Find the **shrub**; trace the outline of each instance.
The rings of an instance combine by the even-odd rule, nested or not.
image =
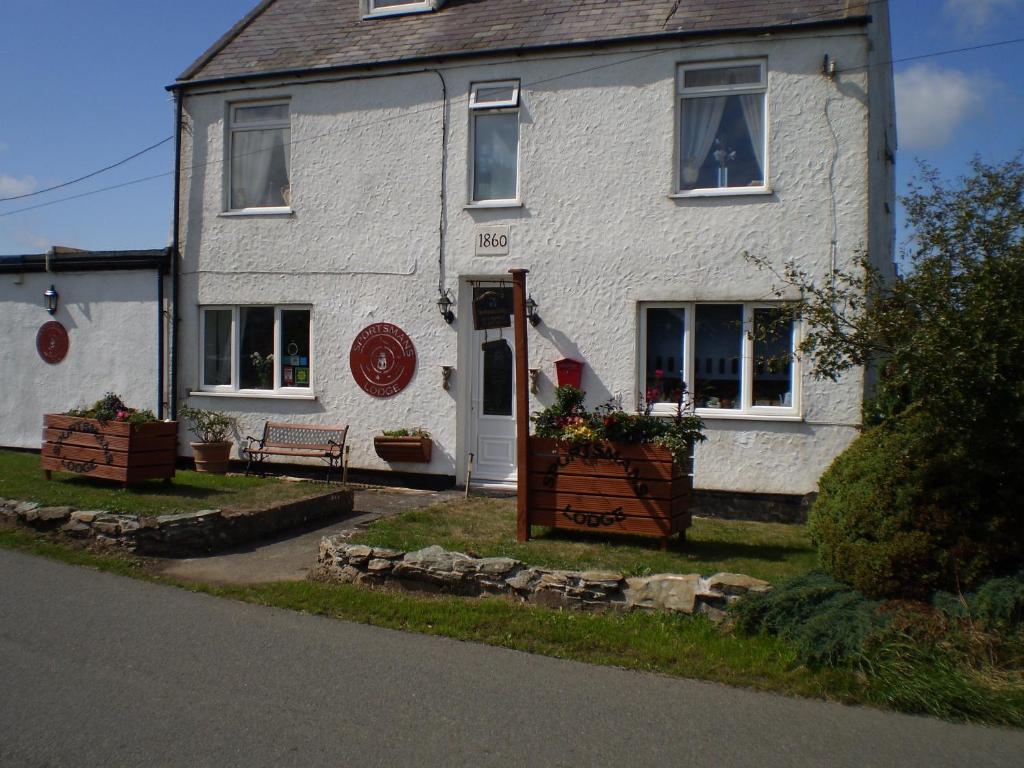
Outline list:
[[[151,410],[140,410],[127,406],[118,394],[107,392],[104,397],[87,407],[72,409],[66,412],[66,415],[84,418],[91,418],[103,422],[126,422],[135,424],[155,421],[156,417]]]
[[[763,632],[781,637],[794,643],[801,662],[813,666],[825,665],[837,666],[858,658],[866,637],[883,623],[878,613],[879,603],[869,600],[849,587],[820,572],[812,572],[790,580],[769,593],[749,595],[737,603],[734,609],[737,629],[750,633]]]
[[[222,442],[226,440],[229,432],[236,423],[234,418],[217,411],[194,408],[183,404],[179,411],[179,416],[187,421],[189,429],[201,443],[211,443]]]
[[[1006,633],[1024,630],[1024,574],[1016,576],[996,578],[985,583],[975,592],[964,595],[956,595],[946,592],[937,592],[932,599],[933,606],[951,618],[971,618],[986,630]]]
[[[937,588],[954,591],[975,586],[990,575],[1014,568],[1019,556],[1015,543],[1021,539],[1005,509],[986,506],[960,458],[967,447],[947,437],[941,424],[936,424],[922,412],[913,408],[885,424],[866,431],[831,465],[819,482],[819,495],[809,514],[809,528],[826,572],[871,597],[909,597],[928,599]]]

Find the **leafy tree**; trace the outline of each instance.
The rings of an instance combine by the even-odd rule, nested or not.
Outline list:
[[[950,548],[951,557],[933,559],[950,562],[937,582],[954,589],[966,570],[959,566],[971,551],[971,580],[1016,567],[1024,557],[1024,471],[1024,258],[1024,164],[1020,155],[1008,162],[992,165],[973,159],[970,174],[950,184],[925,165],[904,201],[912,236],[906,255],[911,265],[906,277],[888,283],[864,256],[851,272],[838,272],[824,285],[790,264],[777,274],[782,283],[778,293],[798,288],[802,299],[785,303],[785,317],[802,317],[807,331],[797,353],[809,360],[814,377],[835,379],[852,366],[877,365],[881,375],[877,396],[865,406],[865,422],[893,430],[912,422],[916,436],[907,444],[930,446],[919,455],[899,454],[904,467],[891,470],[950,483],[925,462],[956,473],[956,494],[942,493],[942,514],[936,514],[936,496],[923,488],[930,511],[915,516],[901,509],[902,534],[946,525],[943,535],[931,538]],[[861,469],[841,468],[845,482],[871,481],[870,472],[887,472],[875,462],[862,462]],[[826,473],[832,497],[832,520],[843,504],[857,504]],[[858,543],[878,536],[860,527]],[[748,257],[762,267],[771,268],[764,259]],[[914,419],[894,418],[912,409]],[[874,478],[888,487],[893,477]]]

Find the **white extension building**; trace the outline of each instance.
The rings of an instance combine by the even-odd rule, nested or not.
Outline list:
[[[500,483],[515,479],[511,329],[475,330],[473,298],[509,284],[509,269],[529,269],[528,286],[541,321],[529,330],[529,367],[535,370],[531,410],[553,401],[556,360],[578,359],[590,406],[614,397],[627,411],[646,405],[670,414],[682,381],[694,394],[709,437],[696,453],[695,486],[710,491],[798,496],[814,491],[818,476],[857,434],[868,377],[856,369],[836,383],[813,381],[805,364],[778,362],[802,331],[799,326],[773,343],[755,342],[752,327],[772,314],[773,279],[744,258],[753,253],[780,267],[790,259],[820,281],[864,252],[886,273],[892,272],[894,113],[886,4],[820,0],[736,3],[725,0],[480,0],[472,3],[411,0],[265,0],[171,85],[181,109],[176,281],[177,337],[170,339],[168,401],[227,411],[239,419],[241,434],[259,434],[265,420],[349,425],[352,467],[423,473],[461,482],[473,453],[476,479]],[[435,440],[430,464],[387,464],[374,454],[372,436],[397,427],[425,427]],[[365,330],[374,360],[352,355]],[[438,310],[441,297],[452,299],[452,323]]]

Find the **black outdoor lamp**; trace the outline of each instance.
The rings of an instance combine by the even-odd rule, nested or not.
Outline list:
[[[536,327],[541,321],[541,317],[537,313],[538,303],[533,299],[531,293],[525,302],[526,316],[532,326]]]
[[[439,299],[436,302],[439,312],[447,324],[452,324],[455,318],[455,316],[451,309],[452,301],[447,290],[441,292]]]
[[[44,305],[47,311],[52,315],[56,312],[58,304],[59,295],[52,283],[48,289],[44,291]]]

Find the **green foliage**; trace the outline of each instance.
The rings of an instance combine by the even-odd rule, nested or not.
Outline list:
[[[430,433],[426,429],[418,427],[416,428],[400,428],[389,430],[382,430],[382,434],[387,437],[421,437],[430,438]]]
[[[201,443],[207,443],[222,442],[226,440],[229,433],[236,423],[234,418],[218,411],[193,408],[183,404],[179,411],[179,417],[187,421],[189,429]]]
[[[936,588],[953,591],[978,585],[993,573],[1015,570],[1024,540],[1016,510],[991,505],[964,473],[966,447],[952,444],[945,424],[935,424],[924,411],[915,408],[880,426],[868,430],[835,460],[819,481],[819,494],[809,514],[809,527],[826,572],[872,597],[900,596],[927,599]]]
[[[822,573],[815,571],[789,580],[771,592],[747,596],[734,607],[737,629],[753,634],[763,632],[781,637],[793,642],[802,662],[814,666],[844,664],[858,657],[865,639],[881,623],[878,617],[879,603],[868,600],[862,595]]]
[[[972,619],[987,631],[1014,632],[1024,630],[1024,573],[1018,576],[997,578],[984,583],[977,591],[963,595],[956,595],[946,592],[937,592],[932,599],[932,605],[950,617]]]
[[[679,462],[684,463],[688,461],[694,443],[705,440],[702,420],[691,411],[685,409],[681,398],[674,417],[658,417],[646,412],[632,414],[621,410],[612,402],[606,403],[589,412],[584,405],[585,393],[575,387],[566,385],[556,388],[556,398],[553,404],[531,416],[537,436],[573,442],[590,442],[602,440],[627,443],[654,443],[667,448]]]
[[[65,415],[86,418],[91,418],[104,422],[115,421],[135,424],[156,421],[156,415],[150,410],[140,410],[127,406],[119,396],[111,392],[107,392],[104,397],[87,407],[68,410]]]
[[[823,282],[790,264],[777,274],[783,284],[778,293],[798,289],[803,299],[786,303],[786,316],[803,318],[805,333],[798,352],[809,360],[815,377],[834,379],[853,366],[875,365],[881,374],[878,395],[865,405],[865,422],[884,428],[864,435],[821,479],[823,497],[815,507],[813,527],[822,546],[823,565],[831,574],[873,595],[927,595],[931,589],[971,588],[988,577],[1016,572],[1024,562],[1024,474],[1019,468],[1024,440],[1024,166],[1021,157],[993,166],[974,159],[969,176],[949,185],[927,166],[904,200],[912,236],[907,277],[889,282],[862,256],[851,271],[838,270]],[[750,257],[757,265],[772,269],[765,259]]]

